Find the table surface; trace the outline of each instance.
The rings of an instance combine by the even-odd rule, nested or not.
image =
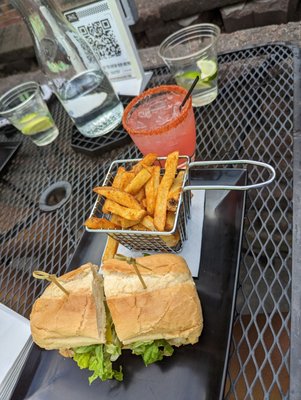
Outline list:
[[[209,160],[250,159],[267,162],[275,167],[277,175],[275,182],[268,187],[248,192],[241,260],[239,286],[236,305],[237,311],[235,318],[225,394],[225,399],[269,398],[273,399],[300,398],[300,374],[291,368],[298,364],[301,342],[296,324],[300,321],[300,312],[296,306],[300,300],[300,290],[297,283],[300,276],[296,263],[301,253],[294,246],[300,238],[293,228],[293,185],[300,158],[300,141],[292,139],[297,135],[301,124],[298,117],[299,95],[299,49],[287,44],[274,44],[241,50],[219,56],[219,95],[216,101],[206,107],[195,109],[197,128],[197,148],[196,159]],[[34,299],[42,292],[45,286],[44,282],[32,279],[32,271],[36,269],[44,270],[59,275],[65,272],[83,232],[83,223],[89,214],[95,198],[91,188],[102,182],[111,160],[119,158],[129,158],[138,153],[131,143],[96,156],[75,152],[71,145],[72,123],[57,101],[50,104],[52,113],[60,129],[60,135],[52,144],[43,148],[37,148],[30,141],[19,134],[1,134],[1,141],[22,140],[22,145],[0,177],[0,301],[24,316],[28,316]],[[72,188],[72,195],[59,209],[46,213],[39,208],[41,193],[52,184],[59,181],[68,181]],[[171,81],[166,68],[155,69],[151,86]],[[254,167],[249,173],[249,180],[253,183],[266,176]],[[300,214],[298,204],[294,208],[294,216]],[[57,197],[63,193],[58,190]]]

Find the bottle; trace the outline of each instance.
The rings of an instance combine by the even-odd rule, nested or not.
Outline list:
[[[123,111],[123,106],[93,53],[92,49],[58,9],[53,0],[11,0],[12,4],[21,14],[33,38],[38,61],[42,70],[47,77],[49,85],[83,136],[92,137],[101,136],[111,131],[121,122]]]

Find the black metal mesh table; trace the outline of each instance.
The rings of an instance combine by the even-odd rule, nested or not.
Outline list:
[[[297,399],[300,392],[298,374],[290,369],[297,363],[301,345],[298,334],[294,332],[296,319],[292,311],[299,300],[298,294],[292,297],[293,272],[295,280],[301,277],[296,267],[292,268],[292,246],[298,236],[293,235],[293,174],[299,166],[300,155],[293,168],[294,143],[293,138],[300,126],[298,115],[299,93],[297,74],[299,70],[299,49],[285,44],[276,44],[242,50],[220,56],[219,98],[210,105],[195,110],[198,134],[196,158],[205,160],[248,159],[260,160],[274,165],[277,172],[277,179],[270,187],[248,192],[239,286],[237,297],[237,314],[235,319],[225,395],[225,399],[283,399],[288,397],[291,390],[291,399]],[[60,135],[54,143],[44,148],[37,148],[27,139],[11,133],[2,136],[2,140],[22,140],[22,146],[0,179],[0,301],[21,314],[28,316],[34,299],[42,292],[45,284],[32,278],[32,270],[39,269],[60,275],[65,272],[83,232],[83,223],[90,211],[95,199],[92,190],[94,186],[102,182],[109,163],[116,158],[133,158],[140,154],[132,144],[119,143],[123,146],[104,153],[96,151],[96,156],[75,152],[82,144],[77,134],[72,134],[72,124],[58,102],[54,102],[51,107],[55,119],[60,129]],[[70,198],[58,209],[51,212],[43,212],[39,207],[39,199],[45,189],[57,181],[68,181],[73,189]],[[150,84],[153,86],[167,82],[170,77],[166,68],[157,68]],[[93,144],[86,141],[89,153]],[[257,177],[250,174],[251,181]],[[122,136],[122,127],[117,132]],[[293,256],[298,259],[299,251]]]

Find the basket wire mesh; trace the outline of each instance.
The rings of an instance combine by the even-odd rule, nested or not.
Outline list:
[[[153,251],[157,251],[177,253],[181,251],[183,247],[183,243],[187,237],[187,224],[190,213],[190,203],[189,194],[186,194],[183,190],[186,184],[189,184],[189,176],[188,169],[189,157],[185,156],[179,157],[181,168],[176,171],[185,170],[182,186],[182,192],[180,195],[177,208],[175,215],[174,225],[171,230],[162,232],[154,231],[140,231],[133,229],[116,229],[112,230],[108,229],[92,229],[85,227],[88,232],[100,232],[107,233],[128,249],[142,252]],[[103,182],[103,186],[112,186],[113,181],[119,167],[123,167],[127,170],[129,170],[142,159],[133,159],[129,160],[119,160],[113,161]],[[101,210],[106,199],[99,194],[91,212],[90,217],[94,217],[110,219],[112,215],[106,214]],[[158,157],[157,160],[161,168],[161,177],[164,173],[164,168],[163,163],[166,157]],[[176,244],[171,246],[168,239],[175,235],[178,239]]]

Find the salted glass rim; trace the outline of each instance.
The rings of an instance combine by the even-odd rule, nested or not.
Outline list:
[[[192,99],[190,95],[185,104],[181,109],[180,114],[169,122],[157,128],[153,129],[139,129],[131,128],[128,124],[128,118],[131,112],[147,97],[152,96],[161,92],[168,92],[172,91],[181,94],[186,95],[188,91],[184,88],[176,85],[162,85],[147,90],[140,95],[134,98],[127,106],[124,111],[122,122],[123,126],[127,132],[131,135],[158,135],[177,127],[180,123],[186,119],[189,111],[192,107]]]

